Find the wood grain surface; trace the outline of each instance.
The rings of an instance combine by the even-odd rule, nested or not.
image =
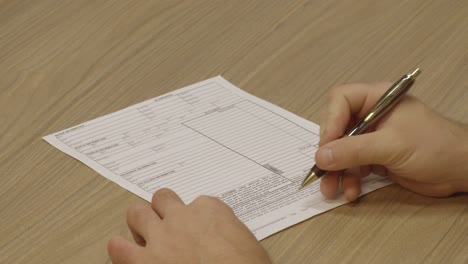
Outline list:
[[[147,1],[60,0],[21,1],[0,0],[0,263],[110,263],[106,250],[107,240],[114,235],[130,236],[125,219],[126,207],[140,199],[44,142],[41,137],[218,74],[247,91],[317,123],[329,88],[342,83],[355,82],[393,81],[417,66],[424,70],[411,93],[448,117],[468,123],[468,4],[467,0],[451,1],[338,0],[292,1],[276,0],[236,1],[194,0]],[[468,195],[459,195],[445,199],[425,198],[393,185],[363,197],[359,202],[345,205],[285,230],[262,241],[275,263],[468,263]]]

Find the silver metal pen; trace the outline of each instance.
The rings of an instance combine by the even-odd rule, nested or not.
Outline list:
[[[369,112],[345,135],[348,136],[352,136],[361,134],[365,132],[368,128],[374,124],[392,108],[396,105],[399,101],[406,93],[413,84],[417,75],[422,71],[418,68],[411,73],[407,74],[402,77],[388,89]],[[302,188],[317,180],[322,176],[328,172],[321,169],[315,165],[314,165],[305,178],[302,183],[300,188]]]

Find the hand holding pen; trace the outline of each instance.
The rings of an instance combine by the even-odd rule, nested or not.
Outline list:
[[[468,164],[468,129],[463,125],[446,119],[431,110],[418,100],[408,95],[402,97],[400,103],[386,114],[382,114],[383,118],[367,126],[365,134],[344,137],[351,122],[355,129],[363,122],[353,123],[353,120],[363,120],[379,101],[385,93],[389,91],[390,84],[352,84],[335,88],[330,94],[328,106],[321,124],[321,140],[320,147],[316,154],[316,163],[319,168],[329,172],[321,179],[321,190],[326,197],[331,198],[335,196],[341,186],[347,199],[354,200],[360,195],[361,178],[366,176],[371,172],[389,177],[404,187],[421,194],[431,196],[445,196],[468,189],[467,182]],[[450,160],[440,153],[450,153]],[[453,158],[455,153],[458,158]]]

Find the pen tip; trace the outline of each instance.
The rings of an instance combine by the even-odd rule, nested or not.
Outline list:
[[[315,181],[319,178],[317,174],[312,170],[311,170],[305,178],[301,184],[300,190],[301,189]]]
[[[413,79],[414,78],[418,76],[421,72],[420,68],[416,68],[410,75]]]

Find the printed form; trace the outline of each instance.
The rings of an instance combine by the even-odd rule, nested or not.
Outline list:
[[[319,181],[299,191],[300,183],[313,164],[319,138],[317,125],[274,105],[245,92],[218,76],[126,108],[45,137],[45,140],[60,150],[84,163],[105,177],[150,202],[152,194],[160,188],[167,187],[179,194],[186,204],[200,195],[209,195],[217,197],[228,204],[259,240],[299,222],[345,203],[345,199],[325,200],[319,190]],[[386,179],[375,175],[365,178],[363,189],[364,194],[392,183]]]

